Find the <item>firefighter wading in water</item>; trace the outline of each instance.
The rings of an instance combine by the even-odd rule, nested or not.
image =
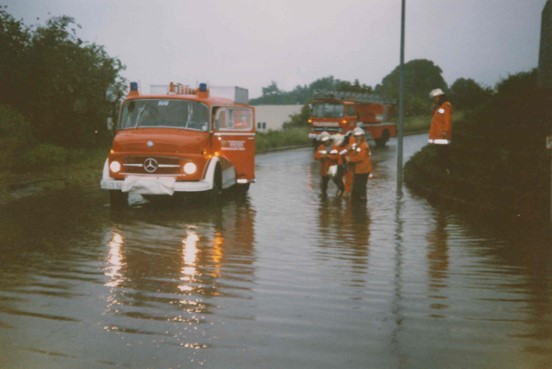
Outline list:
[[[327,193],[328,183],[330,179],[329,171],[329,167],[337,163],[336,159],[330,155],[331,147],[330,140],[330,136],[328,132],[321,132],[319,140],[320,144],[317,148],[314,153],[314,159],[320,161],[321,192],[324,197]]]
[[[433,100],[433,112],[430,126],[428,142],[433,146],[438,157],[438,162],[441,168],[448,173],[450,173],[449,154],[449,147],[452,137],[452,118],[453,110],[452,106],[444,92],[440,89],[435,89],[430,92],[430,96]]]
[[[372,172],[371,155],[370,148],[366,140],[364,131],[358,127],[353,130],[353,138],[354,142],[351,144],[348,157],[349,163],[352,164],[353,179],[352,194],[352,199],[357,200],[366,201],[367,199],[366,190],[368,179]]]
[[[344,149],[339,147],[343,144],[343,137],[337,136],[334,145],[330,145],[330,135],[326,132],[322,132],[319,139],[321,143],[314,153],[314,159],[320,161],[321,191],[324,197],[327,193],[328,184],[330,179],[330,168],[334,165],[341,165],[345,164],[348,168],[346,172],[351,171],[353,178],[351,197],[355,200],[367,201],[366,190],[367,183],[372,171],[371,156],[370,148],[366,140],[364,132],[360,127],[355,128],[348,144]],[[347,197],[349,188],[348,189],[346,173],[341,172],[334,177],[338,190],[337,195]]]

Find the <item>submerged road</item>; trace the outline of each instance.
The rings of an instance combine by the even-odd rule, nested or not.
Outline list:
[[[368,201],[363,207],[333,196],[335,188],[331,186],[328,198],[320,198],[318,168],[309,148],[257,156],[257,179],[246,199],[226,199],[219,209],[207,209],[196,203],[182,203],[174,206],[137,203],[125,211],[110,211],[106,194],[97,190],[54,193],[42,198],[28,199],[0,208],[0,368],[221,368],[289,369],[298,368],[396,368],[545,369],[552,364],[552,249],[546,235],[526,234],[493,220],[456,212],[405,191],[401,197],[395,193],[395,144],[392,139],[388,148],[374,151],[375,177],[368,183]],[[426,135],[405,137],[405,160],[425,144]]]

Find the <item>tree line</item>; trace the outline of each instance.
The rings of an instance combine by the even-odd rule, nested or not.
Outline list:
[[[9,14],[4,5],[0,10],[0,108],[2,112],[0,116],[0,155],[16,158],[35,150],[45,152],[43,156],[57,152],[55,148],[91,148],[107,141],[110,137],[105,128],[106,117],[113,115],[116,103],[107,101],[105,94],[107,88],[111,86],[122,97],[125,83],[119,74],[125,68],[119,59],[109,56],[103,46],[87,42],[77,37],[76,30],[81,27],[69,16],[52,17],[43,25],[27,26]]]
[[[473,109],[485,103],[491,96],[494,90],[482,86],[472,79],[468,78],[459,78],[449,87],[442,75],[442,69],[429,60],[423,59],[415,59],[404,64],[404,99],[406,115],[417,115],[427,113],[428,107],[428,93],[435,88],[442,88],[455,103],[455,107],[461,110],[468,110]],[[293,90],[288,92],[280,90],[276,82],[272,81],[269,86],[262,88],[262,97],[250,100],[253,105],[268,104],[308,104],[317,90],[329,90],[355,92],[375,94],[385,98],[389,98],[398,101],[399,95],[400,67],[398,66],[382,79],[381,83],[373,87],[362,84],[356,79],[353,83],[337,79],[331,76],[321,78],[308,85],[296,86]]]

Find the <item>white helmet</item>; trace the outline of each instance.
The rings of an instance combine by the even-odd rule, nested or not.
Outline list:
[[[360,136],[365,134],[364,130],[362,128],[358,127],[356,127],[355,129],[354,127],[353,134],[355,136]]]
[[[344,140],[344,136],[341,134],[338,133],[334,135],[333,136],[332,138],[335,143],[335,144],[340,145],[342,144]]]
[[[320,134],[319,139],[320,141],[325,142],[329,140],[330,138],[330,136],[328,132],[325,131]]]
[[[433,90],[429,94],[431,98],[433,98],[439,96],[444,95],[444,93],[442,89],[438,88]]]

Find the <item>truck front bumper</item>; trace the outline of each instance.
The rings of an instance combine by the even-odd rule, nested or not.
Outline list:
[[[116,180],[112,178],[105,178],[101,180],[100,185],[101,189],[108,190],[118,190],[124,192],[129,192],[145,195],[172,195],[176,192],[201,192],[210,190],[212,187],[212,182],[205,180],[191,182],[178,182],[172,177],[160,177],[138,176],[128,176],[123,180]]]
[[[176,192],[202,192],[211,190],[213,187],[213,180],[207,178],[212,178],[212,174],[204,179],[197,181],[176,181],[176,177],[170,176],[131,175],[126,176],[124,180],[117,180],[110,176],[107,158],[104,164],[100,188],[105,190],[135,193],[142,195],[172,195]]]

